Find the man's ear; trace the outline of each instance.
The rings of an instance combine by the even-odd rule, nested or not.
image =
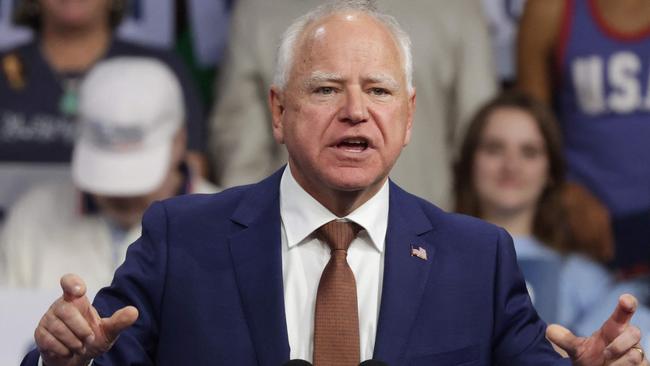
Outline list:
[[[272,123],[272,127],[273,135],[277,143],[282,144],[284,143],[283,123],[283,117],[285,109],[284,100],[284,93],[282,89],[276,85],[272,85],[269,91],[269,99],[268,97],[270,112],[271,110]]]
[[[407,146],[410,141],[413,122],[416,105],[416,93],[414,88],[408,100],[407,113],[407,123],[405,137],[403,146]]]

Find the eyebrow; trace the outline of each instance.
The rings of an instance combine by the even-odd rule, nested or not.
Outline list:
[[[311,87],[312,85],[324,82],[332,82],[339,83],[343,82],[344,78],[338,73],[330,73],[317,70],[313,72],[308,79],[304,83],[307,88]]]
[[[388,75],[384,74],[370,74],[366,79],[366,81],[375,84],[382,84],[386,85],[391,89],[395,90],[399,90],[400,86],[399,82],[392,77]]]
[[[304,84],[308,88],[315,84],[326,82],[343,83],[344,79],[342,75],[338,73],[333,73],[321,71],[318,70],[313,72]],[[383,84],[388,86],[388,88],[395,90],[399,90],[400,86],[399,82],[392,77],[388,75],[379,73],[380,74],[372,74],[364,78],[364,82],[368,83],[377,84]]]

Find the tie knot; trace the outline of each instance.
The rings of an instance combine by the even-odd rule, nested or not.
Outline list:
[[[348,221],[343,221],[333,220],[318,228],[317,232],[326,243],[330,246],[331,250],[343,250],[347,251],[351,243],[357,235],[361,228],[358,224]]]

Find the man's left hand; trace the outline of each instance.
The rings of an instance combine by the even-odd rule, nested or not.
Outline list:
[[[578,337],[562,326],[554,324],[547,328],[546,335],[548,339],[567,353],[572,360],[573,364],[579,366],[594,366],[609,365],[613,366],[632,365],[639,365],[650,366],[639,343],[641,339],[641,332],[637,327],[630,325],[630,321],[638,305],[636,298],[628,294],[624,294],[619,299],[618,305],[610,317],[598,330],[589,337]]]

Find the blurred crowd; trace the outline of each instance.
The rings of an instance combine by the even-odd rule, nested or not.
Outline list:
[[[273,140],[267,100],[274,73],[277,43],[284,29],[295,18],[323,1],[319,0],[0,0],[0,287],[55,288],[62,273],[77,272],[94,291],[110,283],[114,269],[122,262],[127,247],[140,233],[140,218],[150,202],[181,194],[211,192],[257,181],[286,164],[287,152]],[[645,333],[650,332],[650,214],[650,2],[639,0],[376,0],[381,9],[395,16],[411,37],[417,105],[412,139],[393,169],[391,178],[405,189],[448,210],[476,216],[505,228],[513,237],[518,259],[538,311],[547,322],[559,322],[584,335],[595,330],[623,290],[634,294],[645,304],[635,319]]]

